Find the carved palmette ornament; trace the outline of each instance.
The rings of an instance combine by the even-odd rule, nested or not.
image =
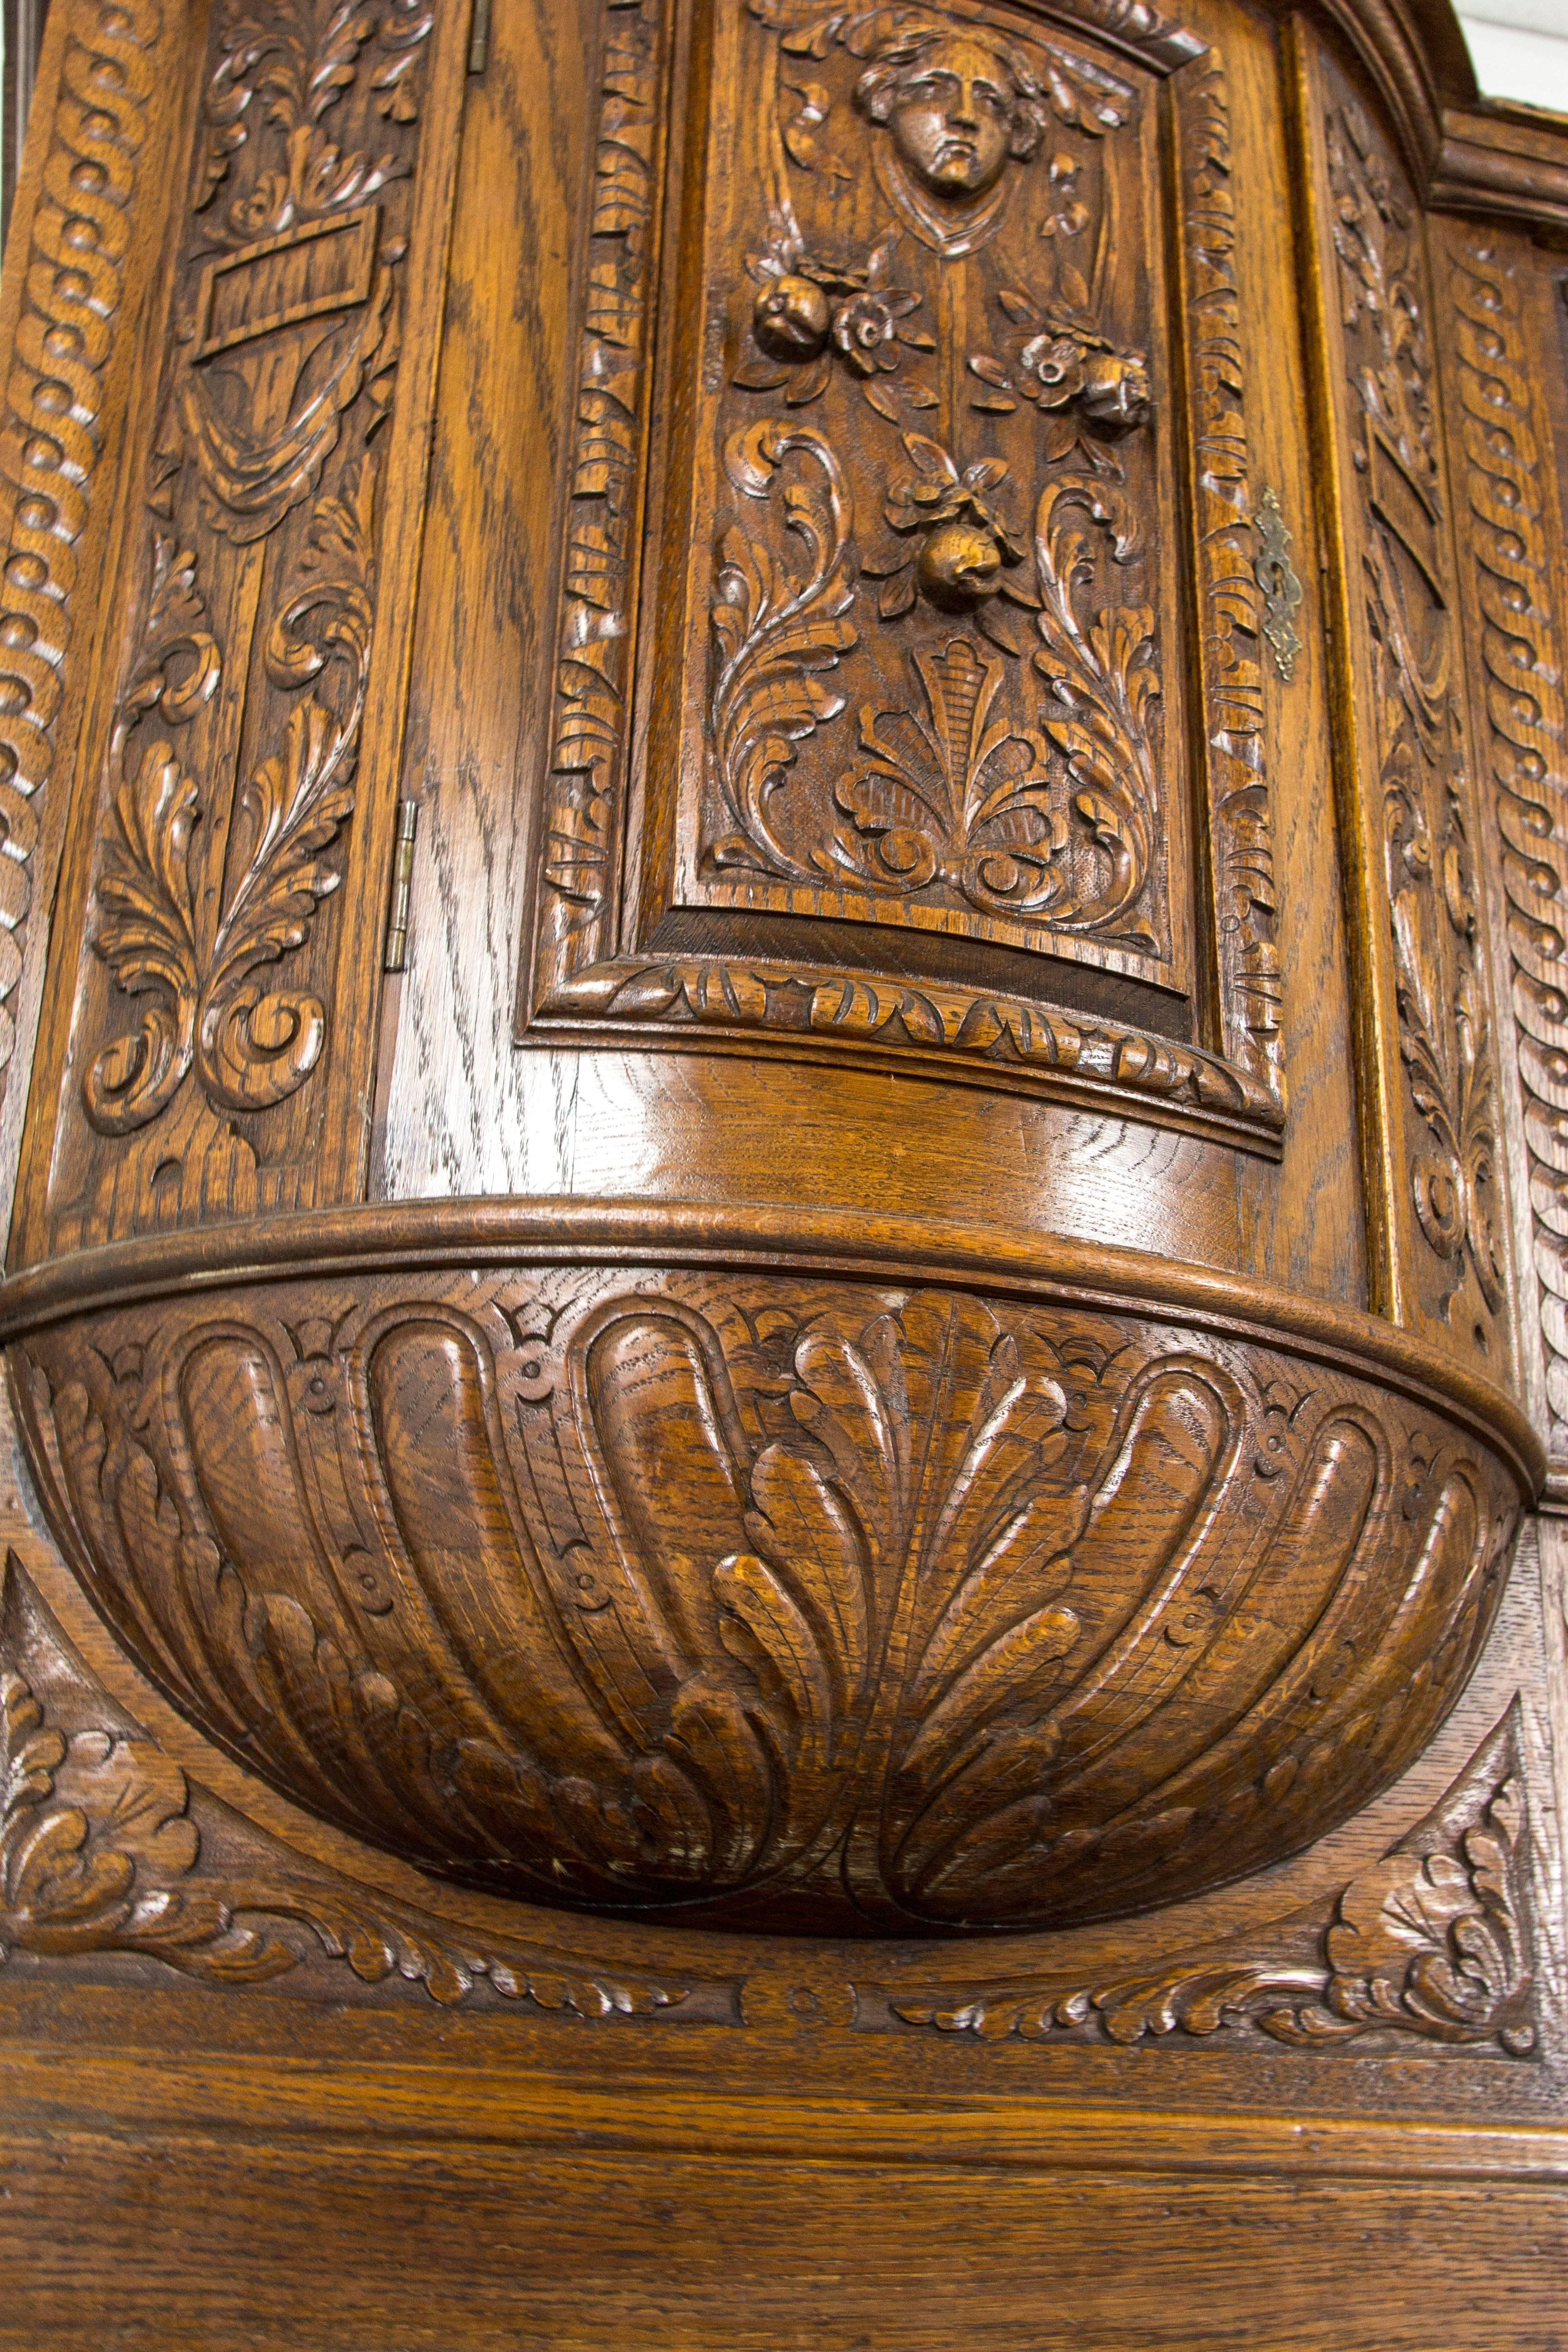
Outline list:
[[[136,501],[130,614],[104,767],[62,1138],[49,1188],[58,1245],[141,1228],[180,1199],[185,1213],[279,1204],[300,1197],[299,1130],[257,1123],[295,1099],[323,1064],[331,1025],[331,966],[322,912],[342,882],[375,631],[386,434],[397,378],[432,6],[407,0],[374,11],[291,0],[260,17],[235,6],[215,10],[157,405]]]
[[[868,1932],[1068,1923],[1174,1899],[1294,1851],[1367,1800],[1416,1755],[1467,1676],[1491,1619],[1512,1527],[1510,1479],[1489,1451],[1430,1410],[1343,1370],[1139,1316],[790,1276],[554,1272],[293,1283],[63,1323],[29,1339],[16,1376],[51,1514],[98,1604],[144,1665],[198,1723],[305,1804],[426,1865],[536,1898],[752,1927]]]

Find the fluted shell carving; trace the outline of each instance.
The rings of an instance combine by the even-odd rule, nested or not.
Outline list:
[[[100,1607],[138,1658],[199,1725],[303,1804],[430,1869],[529,1898],[755,1928],[900,1934],[1080,1922],[1178,1899],[1294,1852],[1364,1802],[1418,1754],[1468,1674],[1498,1601],[1516,1494],[1500,1461],[1458,1423],[1352,1369],[1139,1314],[789,1274],[576,1267],[294,1277],[88,1315],[35,1333],[11,1361],[47,1510]]]

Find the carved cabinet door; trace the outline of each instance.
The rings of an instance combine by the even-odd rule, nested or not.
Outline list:
[[[53,0],[0,286],[0,1177],[9,1221],[0,1300],[0,2346],[735,2352],[1561,2352],[1568,2078],[1563,1892],[1568,1235],[1568,118],[1483,101],[1442,0]]]

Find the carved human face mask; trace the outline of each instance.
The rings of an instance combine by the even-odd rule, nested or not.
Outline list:
[[[889,121],[894,144],[906,168],[934,195],[972,198],[991,189],[999,179],[1009,157],[1015,93],[1005,70],[994,51],[965,38],[937,45],[902,85]]]

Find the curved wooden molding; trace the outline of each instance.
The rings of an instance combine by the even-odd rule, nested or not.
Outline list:
[[[381,1202],[146,1236],[26,1268],[0,1286],[0,1343],[8,1343],[80,1314],[289,1276],[324,1277],[388,1269],[481,1268],[554,1262],[639,1265],[655,1258],[669,1267],[772,1266],[940,1284],[975,1283],[1004,1297],[1146,1312],[1258,1340],[1388,1385],[1412,1401],[1454,1418],[1507,1461],[1524,1498],[1538,1496],[1545,1476],[1545,1448],[1528,1416],[1507,1392],[1451,1356],[1376,1317],[1257,1277],[1058,1234],[774,1204],[641,1203],[620,1198],[502,1197]]]
[[[714,1980],[688,1984],[622,1969],[601,1971],[568,1952],[477,1936],[314,1866],[237,1815],[183,1770],[93,1681],[12,1555],[0,1564],[0,1967],[15,1954],[44,1961],[111,1955],[154,1962],[215,1988],[253,1985],[291,1976],[331,2000],[334,1971],[344,1967],[366,1988],[416,1985],[444,2007],[489,1994],[591,2018],[674,2013],[724,2019],[734,2015],[737,1987]]]
[[[1142,1975],[1087,1984],[1046,1979],[1028,1986],[1014,1982],[891,1999],[892,2012],[907,2022],[994,2039],[1015,2034],[1035,2042],[1087,2034],[1123,2045],[1170,2033],[1203,2038],[1249,2029],[1289,2047],[1322,2050],[1374,2036],[1401,2037],[1451,2049],[1489,2047],[1508,2057],[1529,2058],[1537,2049],[1536,1988],[1526,1897],[1527,1839],[1516,1701],[1432,1813],[1342,1892],[1328,1913],[1311,1910],[1251,1937]]]
[[[93,1601],[142,1666],[200,1727],[308,1809],[426,1868],[531,1900],[750,1929],[865,1934],[1071,1925],[1180,1900],[1304,1848],[1397,1778],[1433,1734],[1469,1675],[1500,1600],[1519,1493],[1497,1445],[1346,1350],[1306,1349],[1253,1309],[1246,1330],[1165,1311],[1190,1276],[1146,1259],[1135,1298],[986,1279],[929,1281],[888,1236],[877,1278],[714,1244],[682,1268],[665,1212],[621,1264],[609,1219],[572,1244],[531,1212],[538,1250],[447,1264],[321,1266],[324,1232],[295,1227],[320,1270],[260,1279],[257,1268],[150,1300],[132,1249],[87,1313],[39,1317],[39,1291],[72,1269],[23,1278],[8,1320],[14,1376],[47,1512]],[[332,1221],[345,1235],[391,1222],[369,1210]]]

